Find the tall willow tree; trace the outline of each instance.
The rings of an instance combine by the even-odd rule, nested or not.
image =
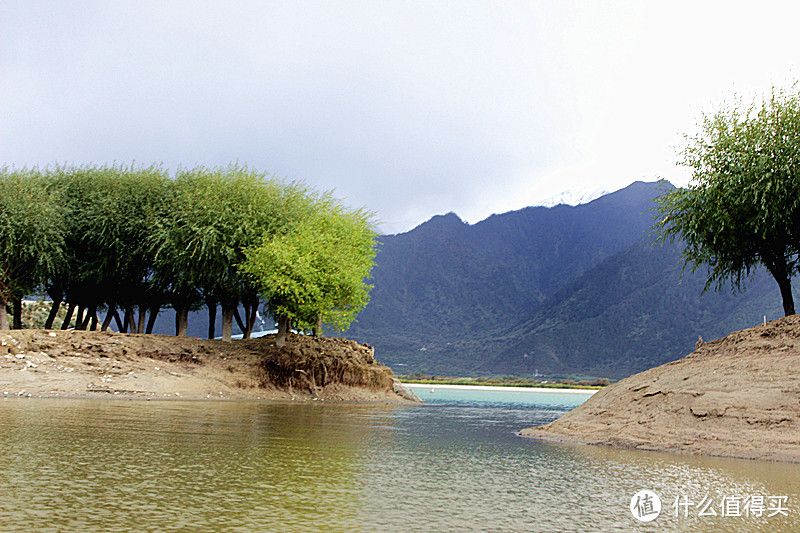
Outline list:
[[[236,266],[244,260],[244,250],[259,242],[264,236],[277,232],[293,217],[299,216],[298,205],[306,195],[302,185],[286,184],[261,173],[237,166],[219,168],[196,168],[179,172],[172,183],[170,216],[162,221],[154,235],[157,265],[161,277],[170,283],[169,291],[177,314],[176,332],[180,335],[185,334],[188,311],[205,300],[211,310],[219,304],[222,310],[222,337],[230,341],[234,314],[240,302],[245,302],[248,309],[246,329],[251,329],[258,303],[258,292]]]
[[[365,282],[374,264],[376,234],[372,227],[371,214],[362,210],[349,210],[326,195],[318,201],[314,213],[304,218],[283,233],[267,237],[258,245],[247,250],[247,259],[241,266],[242,270],[250,275],[267,301],[270,311],[278,320],[279,327],[277,345],[283,346],[289,330],[293,326],[299,329],[314,329],[315,333],[321,332],[322,324],[341,330],[346,329],[368,302],[370,286]]]
[[[144,333],[148,311],[150,316],[149,330],[162,303],[163,295],[153,280],[153,253],[150,245],[151,235],[159,219],[164,217],[167,210],[166,198],[167,174],[159,167],[86,166],[75,168],[53,168],[49,175],[66,208],[65,224],[67,252],[57,275],[53,278],[48,290],[54,302],[54,313],[62,298],[66,298],[70,317],[75,306],[79,307],[76,329],[87,329],[90,320],[96,321],[98,308],[107,308],[104,330],[120,308],[126,318],[118,324],[121,330]],[[135,317],[136,309],[139,315],[138,322]]]
[[[64,230],[62,223],[63,207],[47,186],[47,182],[37,170],[17,170],[1,169],[0,174],[0,329],[9,329],[7,305],[13,303],[15,327],[20,328],[21,299],[38,288],[53,271],[61,260],[64,248]]]
[[[692,182],[688,188],[675,190],[658,198],[660,219],[655,227],[663,239],[681,239],[685,244],[683,259],[695,270],[705,264],[709,270],[706,288],[714,285],[717,290],[728,280],[737,290],[758,265],[764,265],[777,282],[786,316],[796,313],[790,283],[797,270],[800,247],[800,94],[795,86],[789,91],[776,89],[759,103],[749,106],[738,104],[720,109],[717,113],[703,117],[699,134],[688,139],[682,163],[693,170]]]

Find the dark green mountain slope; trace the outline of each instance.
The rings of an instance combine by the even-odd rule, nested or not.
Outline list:
[[[702,272],[681,274],[680,245],[652,246],[653,238],[647,236],[628,249],[605,261],[555,294],[530,319],[513,328],[498,341],[493,350],[496,356],[487,360],[484,367],[495,373],[581,374],[619,378],[680,358],[693,350],[699,335],[712,341],[733,331],[756,325],[766,315],[770,319],[782,316],[776,283],[764,272],[758,272],[743,293],[736,295],[727,290],[702,294],[705,278]]]
[[[474,225],[467,225],[454,214],[438,216],[407,233],[383,237],[375,268],[373,298],[347,336],[376,346],[376,356],[400,373],[421,371],[438,374],[542,374],[622,377],[690,353],[699,334],[710,340],[758,322],[766,314],[770,318],[779,316],[780,304],[774,284],[766,275],[758,275],[744,295],[734,296],[728,291],[701,295],[704,276],[686,273],[681,281],[680,246],[652,246],[650,232],[652,199],[661,192],[656,183],[637,183],[582,206],[534,207],[491,217]]]
[[[529,318],[545,300],[559,289],[600,262],[636,242],[650,225],[650,215],[644,213],[652,207],[652,198],[659,194],[656,183],[637,182],[622,190],[581,206],[532,207],[491,217],[474,225],[467,225],[453,213],[433,218],[405,234],[383,236],[373,273],[373,289],[370,303],[347,335],[376,345],[381,353],[394,355],[409,350],[408,342],[413,342],[417,351],[429,341],[447,341],[471,335],[476,331],[494,331]]]

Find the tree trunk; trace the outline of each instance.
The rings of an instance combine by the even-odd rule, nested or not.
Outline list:
[[[52,329],[59,310],[64,297],[63,291],[57,286],[52,286],[47,290],[47,294],[51,297],[52,301],[51,309],[45,324],[45,329],[47,330]]]
[[[146,334],[151,334],[155,324],[157,318],[160,311],[160,304],[155,304],[150,307],[150,315],[147,324],[146,330]]]
[[[139,305],[139,317],[137,327],[137,334],[144,334],[146,325],[147,313],[147,307],[143,305]]]
[[[51,309],[45,324],[44,329],[49,330],[53,328],[54,321],[57,316],[61,304],[61,300],[56,300],[54,299],[51,306]]]
[[[4,297],[0,297],[0,330],[9,330],[9,322],[7,310],[7,301]]]
[[[289,331],[291,327],[291,322],[289,318],[283,317],[278,317],[278,331],[276,337],[276,345],[278,348],[282,348],[285,346]]]
[[[86,308],[84,317],[80,322],[79,327],[76,323],[76,329],[85,330],[89,329],[92,322],[95,316],[96,310],[97,305],[93,305]],[[96,329],[96,322],[95,327]]]
[[[222,341],[232,341],[232,327],[233,319],[238,303],[239,302],[222,302]]]
[[[773,257],[766,254],[762,255],[764,263],[770,273],[778,284],[782,300],[785,316],[795,315],[795,310],[791,286],[791,274],[784,258],[780,256],[777,260]]]
[[[123,333],[127,333],[128,331],[129,326],[130,322],[130,310],[129,308],[125,308],[125,310],[124,314],[122,318],[122,324],[120,328],[120,332]]]
[[[179,307],[175,308],[176,316],[175,314],[176,326],[176,336],[183,337],[187,335],[188,323],[188,319],[189,307]]]
[[[243,338],[247,339],[251,338],[252,332],[254,328],[259,302],[258,297],[248,297],[243,298],[242,302],[245,315],[244,317]]]
[[[75,321],[75,330],[81,330],[82,328],[84,317],[85,312],[85,308],[84,306],[79,304],[78,307],[78,312]]]
[[[13,312],[13,329],[22,329],[22,302],[21,298],[15,298],[12,300]]]
[[[96,331],[99,321],[96,311],[92,314],[91,319],[91,323],[90,327],[91,331]]]
[[[245,338],[251,338],[257,316],[258,307],[258,303],[250,306],[250,308],[246,316],[246,325]]]
[[[791,280],[787,278],[782,279],[777,279],[782,299],[785,316],[795,315],[795,309],[791,286]]]
[[[68,329],[74,312],[75,307],[75,303],[68,303],[66,315],[63,323],[61,329],[66,330]]]
[[[113,310],[113,316],[117,326],[119,332],[125,332],[125,327],[119,315],[118,311],[115,307]]]
[[[234,317],[239,328],[243,335],[243,338],[248,338],[250,337],[245,337],[245,333],[246,327],[244,321],[243,321],[240,313],[238,307],[234,309]]]
[[[116,313],[115,304],[109,304],[107,312],[101,327],[101,331],[107,331]]]
[[[317,317],[317,320],[315,325],[312,329],[312,335],[317,338],[322,337],[324,333],[323,332],[322,317],[320,313]]]
[[[126,323],[126,332],[136,333],[136,322],[135,311],[134,306],[130,305],[126,307],[125,319]]]
[[[211,298],[206,298],[206,303],[208,310],[208,315],[209,319],[208,324],[208,339],[215,339],[215,328],[217,312],[217,301]]]

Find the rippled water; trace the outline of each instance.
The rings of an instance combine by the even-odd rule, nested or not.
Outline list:
[[[17,399],[0,401],[0,531],[653,531],[800,531],[800,466],[693,457],[545,443],[516,437],[515,430],[551,421],[583,398],[549,393],[537,399],[450,396],[438,389],[427,406],[370,406],[269,404],[250,402],[162,402]],[[698,517],[696,512],[676,518],[670,505],[679,494],[696,501],[734,495],[788,496],[789,517]],[[665,506],[660,517],[652,524],[637,524],[628,508],[632,494],[645,487],[661,495]]]

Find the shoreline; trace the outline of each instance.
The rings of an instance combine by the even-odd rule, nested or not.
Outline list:
[[[230,400],[347,403],[407,403],[414,400],[396,386],[391,370],[375,361],[371,347],[335,337],[314,338],[292,334],[283,349],[278,349],[270,337],[229,342],[160,335],[121,334],[112,332],[46,330],[5,330],[0,333],[0,398],[57,398],[163,400]]]
[[[586,394],[593,395],[600,390],[584,389],[554,388],[534,387],[517,387],[497,386],[475,385],[463,385],[445,384],[439,385],[407,383],[402,383],[403,386],[411,388],[428,389],[438,389],[474,390],[489,391],[495,390],[508,391],[531,392],[562,393],[573,394]]]
[[[171,395],[166,394],[162,396],[124,393],[116,394],[88,393],[56,393],[16,394],[0,395],[0,405],[6,402],[47,400],[60,401],[139,402],[152,402],[175,403],[185,402],[230,403],[252,403],[268,405],[278,404],[285,405],[324,405],[328,406],[343,405],[396,407],[419,404],[407,400],[377,395],[360,399],[345,399],[318,397],[313,397],[298,395],[294,397],[263,395],[259,396],[233,395],[216,397],[212,395],[207,397]]]
[[[723,338],[708,342],[699,342],[695,351],[683,358],[626,378],[607,387],[578,407],[549,424],[520,430],[520,436],[544,440],[693,455],[704,455],[768,461],[800,463],[800,370],[797,365],[800,348],[800,316],[793,315],[730,334]]]

